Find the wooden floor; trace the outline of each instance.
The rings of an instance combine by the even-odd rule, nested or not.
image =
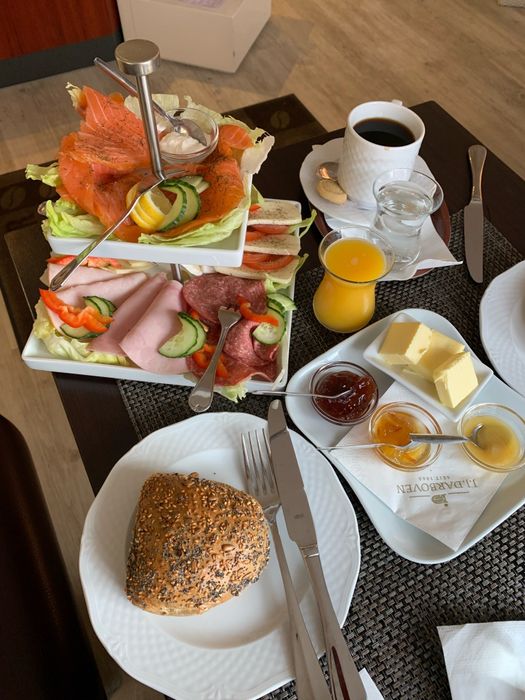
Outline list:
[[[525,60],[523,50],[525,31],[525,8],[502,6],[494,0],[369,0],[365,3],[349,3],[345,0],[326,0],[321,4],[313,0],[273,0],[273,16],[235,75],[166,62],[151,81],[155,90],[193,96],[194,100],[223,111],[293,92],[329,131],[343,126],[348,111],[360,102],[372,99],[401,99],[406,105],[435,99],[513,169],[525,177]],[[93,496],[51,376],[26,369],[20,359],[4,306],[0,298],[0,326],[4,332],[0,350],[0,411],[19,426],[31,446],[79,604],[83,606],[77,571],[78,547],[83,520]],[[113,90],[113,85],[93,67],[0,89],[0,172],[6,172],[55,158],[60,137],[79,126],[64,88],[67,81],[79,85],[88,84],[103,90]],[[132,700],[161,697],[125,675],[115,697]],[[94,640],[108,683],[115,682],[115,668]]]

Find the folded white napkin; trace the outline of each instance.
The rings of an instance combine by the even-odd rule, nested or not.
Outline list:
[[[525,700],[525,621],[508,621],[470,624],[455,626],[441,626],[438,630],[443,650],[451,693],[453,700]]]
[[[459,444],[443,445],[440,456],[433,464],[422,470],[411,472],[395,469],[383,462],[373,449],[353,449],[332,451],[332,455],[346,469],[391,509],[395,514],[444,543],[453,550],[457,550],[506,476],[486,470],[476,465],[467,457]],[[406,401],[417,404],[429,411],[439,423],[444,434],[457,434],[456,424],[395,381],[380,399],[379,405],[397,401]],[[367,443],[372,441],[368,432],[368,421],[354,427],[338,444]]]

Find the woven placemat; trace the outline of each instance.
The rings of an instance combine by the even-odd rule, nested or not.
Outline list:
[[[474,547],[450,562],[432,566],[419,565],[399,557],[381,539],[348,485],[340,479],[357,513],[361,544],[362,564],[350,611],[343,631],[358,667],[365,667],[387,700],[441,700],[451,698],[436,626],[477,622],[525,619],[525,509],[516,512]],[[485,283],[479,286],[471,280],[464,265],[435,270],[421,277],[404,282],[386,282],[378,285],[375,320],[406,307],[428,308],[446,317],[459,331],[483,361],[487,361],[479,338],[478,321],[479,303],[487,283],[523,258],[492,225],[485,221]],[[118,385],[139,439],[155,430],[194,415],[187,406],[188,389],[159,384],[120,381]],[[298,275],[295,294],[298,307],[293,319],[289,375],[345,338],[321,327],[313,317],[311,300],[322,276],[322,269]],[[271,398],[249,397],[236,406],[221,397],[214,400],[212,411],[242,411],[265,418]],[[459,213],[452,217],[451,251],[458,260],[463,259],[463,214]],[[265,697],[273,700],[295,698],[294,683],[289,684]]]

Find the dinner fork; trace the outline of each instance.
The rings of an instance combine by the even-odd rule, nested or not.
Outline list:
[[[276,520],[278,510],[281,506],[273,475],[269,446],[265,432],[261,430],[241,435],[241,439],[245,472],[249,491],[260,503],[271,531],[283,582],[290,619],[290,627],[293,657],[296,679],[296,695],[301,700],[330,700],[331,696],[306,627],[293,585]]]
[[[220,336],[208,366],[192,390],[189,396],[188,401],[190,408],[195,412],[200,413],[206,411],[211,405],[213,398],[213,391],[218,363],[228,333],[231,327],[237,323],[241,317],[240,311],[221,307],[218,312],[218,318],[221,325],[221,329]]]

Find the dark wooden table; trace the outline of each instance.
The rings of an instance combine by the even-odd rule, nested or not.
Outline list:
[[[19,172],[0,177],[0,201],[9,206],[0,212],[0,223],[4,234],[0,239],[0,280],[19,346],[23,348],[32,327],[32,309],[38,297],[38,279],[44,268],[49,249],[40,231],[39,219],[35,213],[35,206],[46,194],[39,183],[25,183]],[[114,380],[59,374],[55,374],[55,380],[93,489],[97,492],[116,461],[138,441]],[[238,111],[240,117],[278,134],[276,147],[253,182],[265,196],[301,201],[306,212],[307,204],[298,177],[300,166],[314,143],[322,143],[342,134],[342,130],[328,134],[292,95]],[[467,158],[467,147],[478,141],[435,102],[427,102],[413,107],[426,124],[426,134],[421,153],[444,190],[445,199],[452,214],[468,203],[471,184]],[[483,189],[486,216],[513,244],[519,251],[525,254],[523,223],[525,219],[525,182],[496,157],[489,152],[484,172]],[[315,256],[319,235],[314,231],[304,239],[303,246]]]

